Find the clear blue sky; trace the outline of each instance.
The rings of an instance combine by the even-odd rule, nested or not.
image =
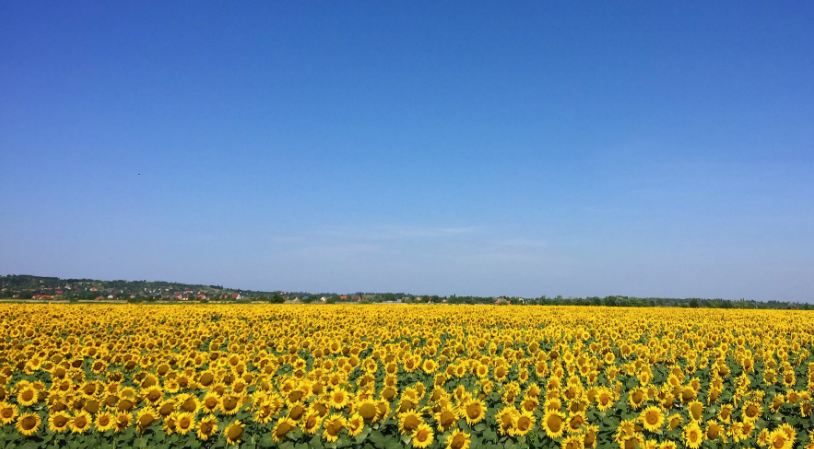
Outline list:
[[[689,296],[814,301],[814,4],[810,2],[444,2],[278,1],[256,2],[39,2],[3,1],[0,12],[0,274],[196,282],[246,288],[321,291],[405,291],[420,294]]]

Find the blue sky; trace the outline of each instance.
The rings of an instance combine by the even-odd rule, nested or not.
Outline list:
[[[0,273],[196,282],[246,288],[321,291],[405,291],[420,294],[689,296],[814,301],[814,5],[810,2],[512,2],[74,2],[0,2]]]

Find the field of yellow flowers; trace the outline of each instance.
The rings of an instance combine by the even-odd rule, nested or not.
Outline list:
[[[277,447],[286,449],[329,448],[568,448],[707,448],[724,447],[812,448],[812,391],[814,387],[814,313],[787,311],[551,307],[347,305],[108,305],[1,304],[0,315],[0,448],[85,448],[144,447],[164,448]]]

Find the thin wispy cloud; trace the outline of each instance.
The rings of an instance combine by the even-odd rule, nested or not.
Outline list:
[[[439,226],[425,226],[403,225],[380,224],[376,225],[355,227],[327,228],[316,231],[314,235],[338,238],[365,240],[391,240],[448,237],[478,234],[482,229],[476,226],[445,227]]]
[[[545,240],[528,238],[508,238],[510,239],[500,240],[496,242],[499,246],[510,248],[533,249],[541,249],[549,247],[549,242]]]

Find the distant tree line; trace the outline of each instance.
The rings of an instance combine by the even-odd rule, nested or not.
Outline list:
[[[211,300],[242,303],[249,302],[263,302],[275,304],[293,302],[309,304],[366,303],[396,302],[422,304],[494,304],[628,307],[674,307],[740,309],[799,309],[808,310],[814,308],[814,304],[784,301],[765,301],[693,298],[673,298],[639,297],[614,295],[602,297],[595,296],[585,297],[542,296],[535,298],[524,298],[513,296],[462,296],[416,295],[400,292],[359,292],[344,294],[328,292],[319,293],[299,292],[269,292],[229,289],[219,285],[184,284],[159,281],[102,281],[87,279],[65,279],[25,275],[0,275],[0,298],[31,299],[44,295],[49,298],[75,300],[114,299],[137,303],[173,300],[180,298],[190,301],[207,302]]]

